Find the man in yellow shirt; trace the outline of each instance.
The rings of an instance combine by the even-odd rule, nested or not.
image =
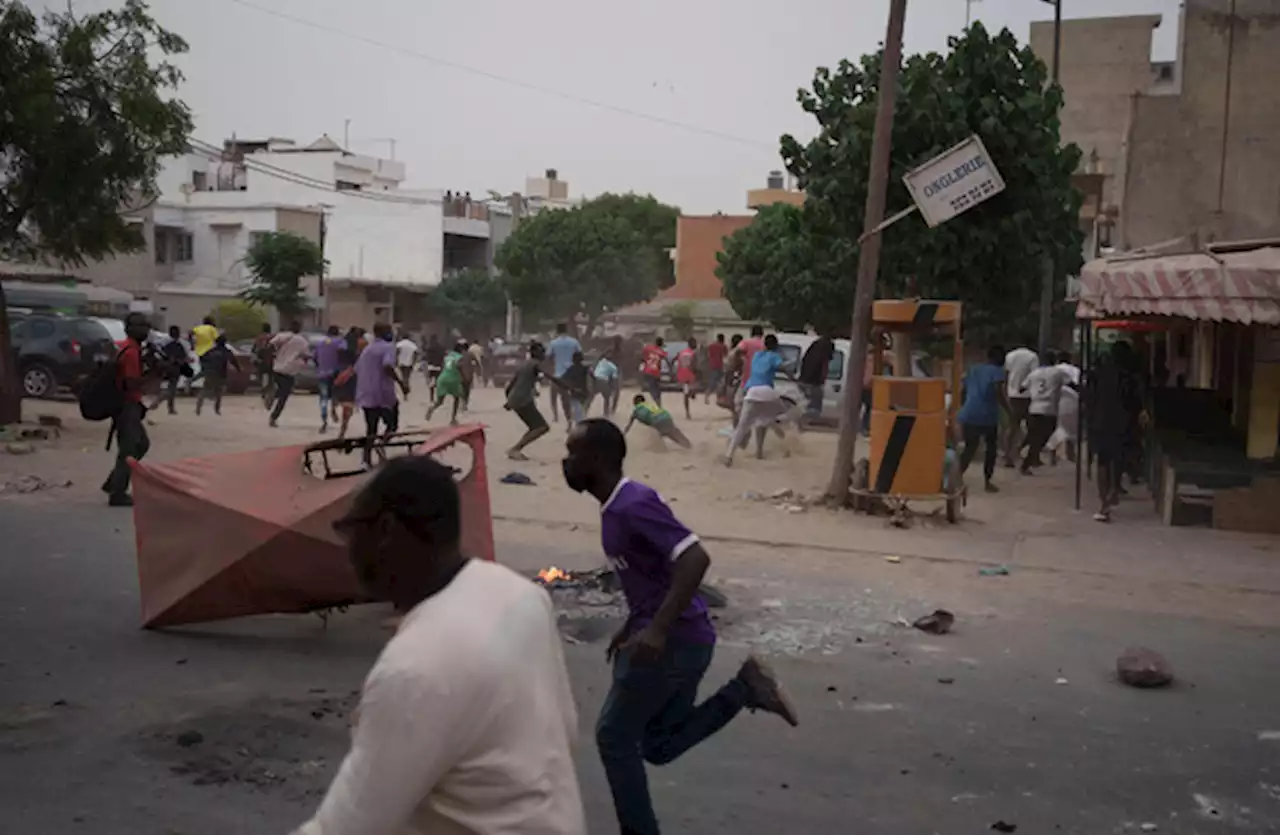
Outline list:
[[[215,325],[213,317],[206,316],[202,324],[193,328],[191,333],[193,348],[197,357],[201,357],[214,346],[218,335],[218,331]]]

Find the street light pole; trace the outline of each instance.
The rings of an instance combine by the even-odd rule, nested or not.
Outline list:
[[[1043,359],[1048,350],[1051,336],[1054,281],[1056,270],[1056,263],[1053,257],[1049,255],[1043,268],[1039,315],[1038,352]],[[1059,85],[1061,40],[1061,0],[1043,0],[1054,5],[1053,51],[1051,72],[1053,85]]]

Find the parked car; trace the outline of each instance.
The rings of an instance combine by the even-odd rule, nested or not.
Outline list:
[[[97,317],[87,317],[87,318],[100,324],[108,331],[118,351],[122,348],[127,340],[127,334],[125,325],[123,320],[117,318]]]
[[[110,333],[102,324],[88,317],[70,317],[48,313],[31,313],[10,318],[10,344],[16,355],[24,396],[36,398],[51,397],[63,386],[75,390],[92,372],[97,362],[104,361],[114,355],[115,345]]]
[[[823,402],[822,416],[832,418],[838,418],[843,404],[843,386],[846,362],[850,349],[850,341],[846,339],[836,339],[834,352],[828,366]],[[779,352],[783,357],[786,368],[795,376],[799,375],[800,365],[804,352],[818,338],[809,334],[779,333]],[[779,393],[800,403],[806,402],[798,386],[780,375],[775,384]],[[915,351],[912,355],[911,377],[928,377],[929,356],[924,351]],[[949,408],[951,393],[946,394],[946,402]]]

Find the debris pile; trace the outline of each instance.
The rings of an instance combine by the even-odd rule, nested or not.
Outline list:
[[[1125,650],[1118,658],[1116,664],[1117,676],[1124,683],[1135,688],[1159,688],[1171,684],[1174,678],[1172,667],[1166,659],[1158,653],[1150,649],[1142,647],[1132,647]]]

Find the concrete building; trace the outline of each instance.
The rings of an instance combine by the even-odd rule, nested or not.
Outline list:
[[[1081,217],[1089,237],[1087,257],[1093,256],[1093,235],[1099,244],[1126,250],[1186,236],[1202,241],[1280,236],[1280,112],[1274,81],[1280,71],[1280,0],[1185,0],[1179,21],[1177,62],[1152,62],[1152,33],[1162,18],[1152,15],[1062,21],[1060,75],[1065,97],[1062,124],[1062,140],[1076,143],[1084,154],[1077,184],[1087,194]],[[1031,47],[1042,60],[1052,62],[1053,22],[1036,22],[1031,27]]]
[[[660,300],[679,300],[708,301],[721,299],[721,281],[715,272],[718,265],[717,254],[722,251],[724,238],[751,224],[755,215],[727,215],[718,213],[706,216],[679,216],[677,223],[676,247],[673,256],[675,263],[675,284],[658,295]],[[771,171],[767,179],[765,188],[748,190],[746,203],[748,208],[756,211],[763,206],[783,202],[802,206],[804,199],[803,192],[788,188],[781,172]]]

